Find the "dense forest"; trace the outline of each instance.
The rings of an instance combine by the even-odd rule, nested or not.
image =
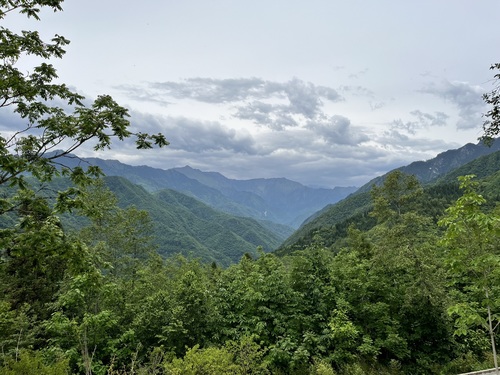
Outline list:
[[[498,192],[499,171],[478,182],[470,176],[460,178],[461,189],[449,189],[451,195],[456,198],[450,206],[445,198],[426,205],[421,204],[425,191],[414,177],[396,171],[371,192],[373,207],[368,216],[376,222],[367,230],[359,230],[353,222],[342,236],[331,234],[338,239],[325,246],[326,232],[302,249],[281,257],[261,250],[257,256],[244,255],[238,263],[225,268],[181,255],[165,259],[159,256],[151,238],[151,222],[147,213],[133,207],[119,208],[115,197],[103,184],[96,181],[82,189],[73,213],[86,216],[89,224],[77,231],[65,229],[49,200],[40,198],[25,190],[18,192],[14,226],[1,231],[2,258],[0,279],[2,291],[0,331],[2,372],[8,374],[26,373],[147,374],[378,374],[450,374],[493,366],[488,328],[488,311],[492,311],[492,325],[497,323],[499,277],[500,209],[485,198],[492,190]]]
[[[17,63],[26,54],[45,60],[63,57],[68,40],[57,34],[48,44],[35,32],[15,33],[0,26],[0,110],[12,109],[26,127],[0,136],[0,373],[5,375],[130,374],[453,374],[496,366],[497,335],[500,316],[500,211],[499,198],[500,174],[496,161],[468,164],[454,177],[431,186],[422,186],[416,177],[396,170],[359,199],[359,211],[339,203],[340,218],[312,231],[299,242],[275,253],[259,248],[227,266],[183,254],[163,256],[156,242],[150,213],[121,203],[101,178],[99,168],[66,167],[59,161],[89,141],[99,151],[127,138],[135,138],[138,149],[168,146],[164,135],[134,132],[127,119],[128,111],[106,95],[89,104],[63,84],[54,83],[57,75],[52,65],[43,62],[27,74]],[[38,20],[42,6],[60,12],[62,0],[0,0],[0,20],[15,11]],[[498,135],[498,90],[484,96],[494,109],[486,114],[485,137]]]

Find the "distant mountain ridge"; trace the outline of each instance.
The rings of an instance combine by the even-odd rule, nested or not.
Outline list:
[[[500,140],[496,139],[490,147],[480,142],[476,144],[469,143],[457,149],[448,150],[439,154],[435,157],[426,161],[416,161],[408,165],[396,169],[410,175],[415,175],[422,184],[436,180],[449,172],[466,164],[482,156],[490,154],[500,150]],[[358,189],[357,193],[369,191],[374,184],[379,185],[390,172],[387,173],[372,180]]]
[[[115,160],[106,160],[98,158],[66,158],[64,164],[71,166],[79,165],[85,167],[85,163],[98,166],[108,176],[119,176],[143,187],[150,192],[154,192],[164,189],[171,189],[191,196],[218,210],[237,216],[250,217],[258,220],[270,229],[292,234],[293,228],[298,228],[303,221],[314,213],[329,204],[335,203],[357,190],[357,187],[336,187],[332,189],[307,187],[297,182],[282,178],[240,180],[230,179],[217,172],[204,172],[188,166],[164,170],[147,166],[131,166]]]

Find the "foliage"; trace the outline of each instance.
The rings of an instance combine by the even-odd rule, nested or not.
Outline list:
[[[195,375],[199,374],[216,375],[235,375],[241,373],[239,367],[234,363],[232,354],[223,348],[208,348],[200,350],[198,345],[196,345],[187,352],[183,359],[174,358],[172,362],[165,364],[165,372],[169,375]]]
[[[454,283],[458,285],[456,292],[460,299],[449,308],[449,313],[455,317],[456,328],[454,332],[458,335],[467,335],[471,327],[478,326],[489,332],[494,359],[495,367],[498,367],[496,355],[496,337],[495,328],[498,324],[498,313],[500,306],[500,255],[500,217],[497,212],[487,214],[481,210],[481,206],[486,202],[483,196],[475,192],[478,184],[473,181],[473,175],[460,177],[460,186],[464,192],[454,205],[448,208],[445,215],[439,224],[447,228],[443,242],[447,247],[446,258]]]
[[[63,358],[73,372],[89,374],[176,373],[292,374],[376,374],[429,374],[467,371],[485,365],[484,353],[486,349],[483,326],[474,327],[464,336],[453,335],[458,326],[448,312],[464,303],[475,308],[472,274],[458,277],[447,265],[448,257],[439,243],[442,234],[432,216],[420,209],[422,196],[400,201],[399,209],[380,216],[378,222],[363,230],[350,226],[340,248],[335,253],[318,243],[281,258],[258,249],[255,256],[244,255],[238,263],[225,268],[181,256],[164,259],[151,252],[146,218],[134,208],[117,208],[115,199],[106,188],[97,184],[82,190],[80,209],[89,219],[88,228],[71,235],[58,226],[49,229],[64,236],[42,236],[59,252],[62,268],[55,284],[40,295],[44,300],[26,299],[23,305],[14,306],[11,299],[4,299],[0,311],[0,326],[7,328],[2,334],[5,363],[14,360],[23,348],[42,348],[45,357],[53,361]],[[46,205],[36,201],[25,213],[37,227],[44,228]],[[402,196],[400,183],[378,187],[381,197]],[[21,275],[9,276],[4,263],[0,281],[22,280]],[[482,239],[487,253],[496,242],[491,233]],[[47,259],[46,272],[56,266]],[[409,194],[421,189],[415,184]],[[462,249],[468,242],[457,240]]]
[[[493,141],[495,136],[499,134],[500,130],[500,87],[498,84],[500,80],[500,73],[496,73],[494,76],[496,86],[494,87],[492,91],[483,95],[483,99],[485,103],[490,105],[493,107],[483,115],[487,118],[483,124],[484,135],[480,138],[487,144],[491,144]],[[500,70],[500,63],[496,63],[490,66],[490,70]]]
[[[47,363],[40,352],[32,352],[25,350],[21,351],[17,360],[11,359],[6,362],[0,369],[1,373],[5,375],[67,375],[69,370],[68,361],[65,359],[59,359],[51,363]]]
[[[371,214],[380,221],[395,220],[401,217],[404,213],[412,210],[412,203],[414,204],[416,198],[423,193],[423,189],[414,175],[406,175],[399,170],[395,170],[388,175],[381,186],[374,185],[371,192],[374,207]]]

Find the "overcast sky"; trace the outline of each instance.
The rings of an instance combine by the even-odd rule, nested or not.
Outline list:
[[[493,88],[491,64],[500,61],[500,0],[424,0],[414,1],[266,0],[240,1],[198,0],[194,1],[65,0],[63,13],[44,14],[41,22],[27,24],[14,16],[4,19],[7,27],[39,29],[46,38],[60,34],[71,40],[65,58],[53,62],[59,73],[60,79],[91,100],[100,94],[109,94],[129,109],[134,131],[163,132],[172,144],[165,149],[138,152],[131,143],[116,144],[113,149],[97,154],[88,149],[81,150],[80,155],[116,159],[128,164],[152,166],[165,169],[187,165],[206,171],[217,171],[231,178],[285,177],[312,186],[360,186],[376,176],[413,161],[430,159],[441,152],[473,142],[481,135],[482,113],[487,111],[480,96]],[[4,113],[0,125],[3,132],[7,123]]]

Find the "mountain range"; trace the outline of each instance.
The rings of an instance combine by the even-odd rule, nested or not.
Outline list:
[[[276,250],[280,255],[309,245],[318,232],[331,232],[331,228],[341,225],[345,229],[348,222],[355,219],[369,221],[367,214],[371,206],[370,190],[373,185],[382,183],[387,174],[378,177],[358,189],[351,187],[328,189],[307,187],[296,182],[281,178],[238,180],[230,179],[217,172],[203,172],[188,166],[166,170],[144,166],[131,166],[115,160],[106,160],[95,158],[78,158],[73,156],[63,161],[68,166],[81,166],[96,165],[105,173],[108,186],[117,196],[121,206],[134,205],[149,212],[154,224],[156,241],[160,253],[166,256],[177,253],[192,255],[207,261],[214,261],[222,265],[227,265],[239,260],[244,253],[255,255],[257,247],[261,246],[265,252]],[[427,161],[420,161],[398,168],[403,172],[414,175],[426,186],[456,183],[456,176],[471,173],[482,175],[490,175],[498,170],[500,158],[500,142],[496,141],[490,149],[480,144],[468,144],[458,149],[446,151]]]
[[[188,256],[199,258],[206,262],[215,262],[221,265],[228,265],[238,261],[246,253],[255,256],[257,247],[261,246],[265,252],[273,251],[285,238],[269,230],[252,218],[234,216],[214,209],[194,198],[170,189],[163,189],[152,193],[122,177],[108,176],[105,181],[109,189],[116,195],[120,206],[127,207],[131,205],[148,212],[153,223],[154,236],[158,251],[162,255],[167,256],[179,253]]]
[[[97,158],[77,158],[73,157],[65,158],[63,164],[72,167],[78,165],[82,166],[93,165],[97,166],[108,176],[118,176],[123,177],[133,183],[141,186],[151,193],[164,189],[171,189],[191,196],[222,212],[237,216],[254,218],[273,231],[277,230],[283,234],[289,234],[301,225],[303,221],[317,211],[329,204],[337,202],[357,190],[357,187],[314,188],[283,178],[279,178],[240,180],[230,179],[217,172],[203,172],[188,166],[164,170],[147,166],[133,166],[122,163],[116,160],[105,160]]]

